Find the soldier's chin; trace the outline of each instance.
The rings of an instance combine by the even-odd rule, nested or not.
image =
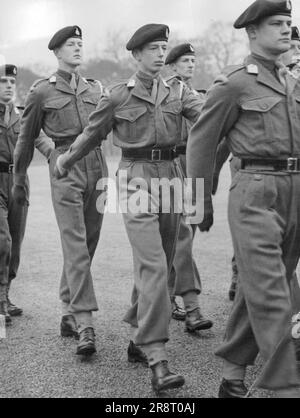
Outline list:
[[[82,64],[82,58],[74,58],[74,60],[69,64],[74,65],[76,65],[77,66]]]
[[[283,41],[279,47],[280,52],[279,50],[279,52],[284,53],[289,51],[290,49],[290,45],[287,41],[286,43],[284,42]]]

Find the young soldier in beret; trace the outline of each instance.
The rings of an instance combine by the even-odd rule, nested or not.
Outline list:
[[[197,266],[192,256],[193,238],[197,226],[192,227],[186,223],[182,215],[180,222],[179,232],[174,261],[169,280],[169,284],[172,304],[172,318],[179,320],[186,320],[186,331],[193,332],[212,328],[213,322],[203,317],[199,305],[198,295],[200,294],[202,289],[200,277]],[[189,42],[175,46],[167,56],[165,64],[169,65],[174,74],[168,81],[171,81],[175,77],[184,82],[190,89],[193,94],[200,97],[204,100],[203,96],[193,89],[192,82],[194,74],[196,61],[194,48]],[[186,175],[186,147],[189,131],[192,125],[188,120],[183,119],[182,140],[180,145],[176,147],[179,156],[178,158],[185,177]],[[180,308],[175,299],[175,295],[182,296],[185,309]]]
[[[55,147],[50,159],[50,175],[53,204],[61,236],[64,262],[60,288],[60,297],[62,304],[61,336],[79,338],[77,354],[90,355],[96,351],[92,312],[98,310],[91,273],[91,263],[98,243],[103,215],[97,212],[96,204],[101,192],[95,189],[99,178],[107,176],[107,168],[101,150],[98,146],[82,160],[75,165],[68,178],[57,180],[53,173],[56,157],[68,149],[87,124],[89,115],[95,110],[102,93],[101,83],[93,80],[87,80],[80,76],[78,69],[82,62],[82,51],[83,45],[81,29],[77,26],[70,26],[62,29],[55,34],[49,43],[49,50],[53,51],[58,61],[58,71],[49,78],[37,81],[32,87],[27,99],[22,121],[20,134],[15,153],[14,195],[21,203],[25,202],[24,183],[27,169],[32,159],[34,139],[38,137],[41,129],[54,141]]]
[[[297,26],[292,27],[291,44],[291,48],[285,53],[281,55],[281,60],[294,77],[299,78],[300,74],[298,70],[300,67],[296,64],[298,59],[300,63],[300,33]],[[224,164],[230,155],[230,151],[227,142],[224,138],[219,145],[217,150],[215,167],[214,172],[212,194],[215,195],[217,191],[220,172]],[[298,313],[300,306],[300,290],[296,273],[291,285],[293,306],[293,314]],[[238,270],[235,257],[232,258],[232,282],[229,291],[229,299],[233,301],[236,294],[238,282]],[[240,159],[236,157],[231,157],[230,162],[231,175],[232,179],[241,168],[241,163]]]
[[[182,115],[194,122],[198,118],[202,103],[181,81],[174,79],[171,83],[167,83],[160,77],[160,72],[163,67],[170,28],[161,24],[149,24],[138,29],[126,46],[131,51],[138,64],[139,71],[128,81],[116,83],[107,92],[90,118],[89,125],[71,147],[69,151],[57,160],[57,169],[61,176],[78,160],[98,143],[98,138],[104,138],[112,129],[114,134],[114,143],[122,149],[122,160],[120,164],[120,172],[126,172],[128,182],[136,178],[142,178],[147,181],[148,189],[143,190],[148,197],[152,198],[150,191],[151,180],[165,178],[171,180],[182,175],[174,162],[175,157],[174,146],[181,142]],[[159,196],[158,210],[134,213],[128,206],[128,211],[124,215],[124,221],[132,248],[134,261],[135,283],[132,300],[132,307],[124,318],[133,328],[134,340],[129,351],[130,361],[144,361],[142,353],[134,355],[132,349],[142,347],[147,356],[148,361],[153,373],[152,386],[157,391],[179,387],[184,384],[184,378],[169,371],[165,345],[169,338],[168,331],[171,314],[171,305],[168,290],[168,275],[171,268],[180,215],[175,213],[172,198],[170,213],[163,213],[162,204],[162,196]],[[128,188],[126,184],[120,184],[120,193],[128,192],[128,203],[135,190]]]
[[[242,168],[234,178],[230,189],[229,218],[239,275],[239,285],[223,343],[216,354],[224,359],[223,378],[219,393],[220,398],[235,398],[246,397],[247,391],[244,382],[246,367],[253,364],[259,353],[266,365],[255,383],[257,387],[276,391],[278,396],[298,397],[300,382],[296,366],[296,355],[290,327],[292,312],[290,284],[300,256],[300,103],[300,84],[289,75],[279,59],[281,54],[289,50],[291,41],[291,1],[276,1],[256,0],[235,23],[236,28],[246,28],[250,43],[251,54],[242,65],[230,67],[216,81],[211,89],[199,119],[191,131],[187,147],[188,174],[194,178],[205,178],[205,217],[212,217],[212,181],[217,144],[225,137],[232,155],[241,159]]]
[[[13,197],[11,191],[13,183],[13,156],[15,147],[20,130],[21,108],[15,106],[14,102],[16,91],[17,67],[10,64],[0,67],[0,314],[6,315],[6,323],[11,323],[11,316],[18,316],[22,315],[22,310],[11,302],[9,296],[9,292],[12,280],[16,278],[20,262],[21,245],[24,237],[28,207],[27,199],[24,206],[19,206]],[[47,138],[38,138],[35,144],[44,155],[49,158],[51,151]],[[29,186],[27,176],[24,180],[24,189],[28,200]]]

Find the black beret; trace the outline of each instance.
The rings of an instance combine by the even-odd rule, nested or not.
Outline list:
[[[48,50],[53,50],[62,46],[65,41],[70,38],[78,38],[82,39],[82,31],[80,27],[78,26],[69,26],[63,28],[54,34],[48,45]]]
[[[293,40],[297,40],[300,41],[300,33],[298,27],[294,26],[292,28],[292,35],[291,39]]]
[[[245,12],[238,18],[234,24],[234,28],[238,29],[246,27],[250,24],[256,23],[262,19],[270,16],[277,15],[282,15],[291,16],[292,8],[291,0],[256,0],[253,4],[249,6]]]
[[[0,77],[17,77],[17,68],[16,66],[11,64],[7,64],[7,65],[0,66]]]
[[[138,29],[134,34],[129,41],[126,46],[127,50],[131,51],[137,48],[139,48],[148,43],[155,41],[168,41],[170,31],[168,26],[163,24],[147,24]]]
[[[190,44],[188,43],[184,43],[186,44],[181,44],[177,46],[172,49],[171,50],[167,56],[165,63],[167,65],[173,63],[179,58],[185,55],[195,55],[195,51],[194,47]]]

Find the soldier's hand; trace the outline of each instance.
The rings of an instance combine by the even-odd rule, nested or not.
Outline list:
[[[17,204],[21,206],[24,206],[29,203],[28,200],[28,198],[26,190],[24,186],[16,185],[14,185],[12,189],[12,195]]]
[[[209,231],[213,225],[214,220],[213,215],[213,213],[208,213],[207,215],[206,213],[202,222],[199,226],[200,231],[203,232],[209,232]]]
[[[68,174],[68,170],[64,168],[62,164],[63,156],[64,155],[59,155],[56,161],[54,168],[54,174],[57,179],[60,179],[66,177]]]
[[[213,196],[216,195],[217,190],[218,188],[219,178],[220,172],[214,172],[213,179],[212,194]]]

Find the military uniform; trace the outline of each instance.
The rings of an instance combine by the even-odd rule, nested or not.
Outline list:
[[[177,243],[175,253],[174,260],[169,279],[170,295],[181,296],[189,292],[196,292],[198,296],[201,292],[202,288],[200,276],[197,266],[193,258],[193,240],[194,232],[191,226],[186,223],[184,217],[181,216]],[[193,123],[183,118],[182,125],[182,139],[180,144],[176,148],[179,155],[178,158],[178,162],[185,177],[186,177],[186,144],[189,130]],[[191,92],[199,99],[199,104],[205,100],[192,89],[191,88]],[[180,79],[179,77],[175,76],[168,79],[170,83],[174,77]]]
[[[54,141],[55,149],[51,155],[49,167],[51,184],[52,199],[58,225],[60,230],[64,261],[60,290],[60,298],[70,313],[77,315],[83,312],[92,312],[98,309],[91,276],[91,264],[99,238],[102,223],[103,215],[97,212],[96,205],[97,200],[101,193],[96,188],[97,183],[101,177],[107,177],[107,169],[105,161],[99,146],[75,165],[68,178],[58,180],[53,174],[53,170],[57,156],[67,150],[71,144],[87,125],[89,115],[95,110],[102,93],[102,88],[97,81],[85,79],[78,75],[76,92],[70,85],[71,74],[59,69],[55,74],[47,79],[39,80],[33,85],[27,98],[18,141],[15,152],[15,185],[24,185],[27,170],[32,158],[34,141],[39,135],[41,129]]]
[[[12,167],[13,169],[13,153],[20,129],[20,110],[12,104],[9,105],[10,111],[10,119],[8,125],[4,121],[5,105],[0,104],[0,290],[0,302],[5,301],[7,297],[6,290],[12,280],[16,277],[20,261],[20,254],[22,241],[24,236],[28,209],[28,205],[20,207],[13,199],[11,193],[13,182]],[[26,178],[24,183],[28,193],[29,187],[28,178]]]
[[[22,315],[22,310],[11,303],[9,296],[10,287],[12,280],[16,278],[18,271],[20,262],[21,246],[24,236],[28,209],[28,202],[23,206],[18,205],[12,195],[13,177],[13,159],[14,151],[20,130],[21,113],[23,108],[15,106],[11,100],[9,103],[0,102],[0,304],[5,304],[6,308],[5,310],[7,321],[10,322],[9,315],[14,316]],[[45,136],[40,136],[34,145],[48,158],[51,152],[48,140]],[[0,77],[6,77],[17,78],[17,67],[9,64],[0,68]],[[29,194],[29,182],[27,176],[24,180],[24,185],[27,195]]]
[[[234,156],[243,160],[243,169],[234,178],[230,189],[229,210],[229,219],[239,273],[240,284],[227,329],[225,339],[217,354],[232,363],[244,366],[252,364],[259,353],[268,365],[259,382],[260,387],[268,389],[277,389],[296,386],[300,384],[296,369],[295,349],[290,335],[282,341],[289,328],[292,315],[292,307],[290,293],[290,284],[299,259],[300,252],[299,243],[300,175],[289,158],[300,158],[300,84],[290,77],[286,77],[286,89],[279,81],[274,67],[273,73],[265,67],[259,59],[251,55],[243,65],[234,67],[216,81],[215,85],[210,91],[200,119],[191,131],[188,146],[188,175],[205,179],[205,216],[211,216],[212,211],[211,194],[212,178],[216,149],[219,141],[225,136],[230,150]],[[280,344],[280,361],[273,357]],[[282,161],[282,168],[276,165],[272,166],[272,160]]]
[[[188,225],[183,215],[180,220],[180,225],[174,260],[169,279],[169,285],[172,303],[172,318],[179,320],[186,320],[186,330],[191,332],[212,328],[212,322],[204,318],[200,310],[198,296],[202,290],[200,275],[196,264],[193,257],[193,240],[197,227],[196,225]],[[169,80],[176,78],[185,82],[190,90],[198,99],[200,103],[204,102],[204,95],[197,92],[193,87],[190,79],[185,79],[177,68],[176,65],[180,58],[188,57],[188,59],[195,56],[195,48],[189,43],[183,43],[172,48],[167,57],[165,63],[167,65],[173,65],[172,69],[175,73]],[[176,148],[178,155],[178,162],[182,170],[184,177],[186,177],[186,147],[189,131],[192,126],[192,122],[183,118],[181,143]],[[175,296],[182,296],[184,304],[184,310],[180,308],[176,301]]]
[[[166,83],[160,76],[158,80],[157,99],[152,98],[137,75],[128,81],[116,84],[109,89],[109,93],[101,100],[96,111],[91,116],[89,125],[68,152],[64,161],[64,168],[71,167],[73,163],[87,153],[94,145],[98,138],[104,138],[113,128],[114,136],[114,144],[123,150],[123,156],[119,169],[127,172],[128,182],[135,177],[146,179],[149,186],[152,178],[165,178],[172,179],[181,175],[172,158],[168,160],[155,159],[155,152],[152,162],[150,157],[138,158],[138,150],[148,150],[151,156],[151,149],[157,149],[159,155],[162,149],[170,150],[181,141],[182,115],[194,121],[198,118],[201,106],[198,99],[179,80],[175,79],[170,83]],[[159,208],[159,214],[143,213],[136,215],[129,212],[123,215],[127,231],[133,250],[135,269],[135,283],[138,295],[134,298],[133,305],[127,314],[125,320],[133,326],[138,328],[136,339],[137,345],[145,345],[156,342],[166,342],[168,338],[168,327],[170,316],[170,301],[168,293],[167,280],[168,274],[173,258],[174,247],[177,237],[177,226],[179,219],[179,215],[173,213],[164,215]],[[128,190],[128,200],[134,191]]]

